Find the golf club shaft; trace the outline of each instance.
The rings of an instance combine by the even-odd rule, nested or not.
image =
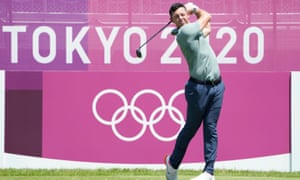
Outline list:
[[[170,21],[165,25],[158,31],[154,34],[147,40],[145,40],[147,41],[143,43],[138,49],[140,49],[150,41],[156,36],[158,35],[156,34],[158,34],[162,31],[168,26],[170,26],[168,25],[172,22]]]

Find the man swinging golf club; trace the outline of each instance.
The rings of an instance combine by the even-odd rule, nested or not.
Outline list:
[[[188,65],[190,77],[185,86],[185,95],[187,103],[187,117],[185,125],[178,136],[172,154],[165,157],[166,171],[166,176],[167,180],[177,180],[177,170],[182,161],[190,141],[194,137],[203,121],[204,152],[205,166],[202,173],[193,180],[214,180],[214,164],[216,159],[218,138],[217,135],[217,124],[221,109],[225,87],[221,79],[221,75],[216,56],[206,37],[210,34],[210,20],[211,16],[205,11],[201,9],[192,3],[183,4],[179,3],[174,3],[169,10],[170,20],[176,25],[176,30],[171,34],[176,34],[176,40],[185,58]],[[196,15],[196,22],[190,22],[188,18],[192,15]]]

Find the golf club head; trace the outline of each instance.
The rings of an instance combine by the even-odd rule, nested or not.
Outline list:
[[[136,49],[136,56],[140,58],[142,57],[142,53],[141,53],[140,49]]]

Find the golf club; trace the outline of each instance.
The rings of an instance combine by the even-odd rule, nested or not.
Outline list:
[[[145,41],[137,50],[136,48],[136,56],[140,58],[142,57],[142,54],[140,49],[150,41],[163,30],[168,26],[170,26],[168,25],[172,22],[170,21],[165,25],[158,31],[154,34],[147,40],[146,39],[146,43]]]

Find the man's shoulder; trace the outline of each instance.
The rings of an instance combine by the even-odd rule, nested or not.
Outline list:
[[[178,34],[177,38],[179,36],[184,37],[198,34],[200,31],[201,30],[197,27],[199,27],[199,23],[196,21],[194,22],[193,22],[186,24],[180,28],[178,33],[177,36]]]
[[[199,26],[199,21],[193,21],[195,22],[191,22],[189,23],[184,25],[182,28],[194,28],[195,26]]]
[[[194,22],[193,22],[186,24],[183,26],[181,28],[183,32],[190,32],[191,30],[191,32],[200,30],[197,28],[200,27],[199,23],[200,22],[196,21]]]

